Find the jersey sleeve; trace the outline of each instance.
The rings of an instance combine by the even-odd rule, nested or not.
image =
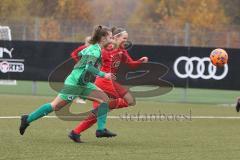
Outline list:
[[[94,67],[94,65],[90,62],[88,63],[87,64],[85,68],[86,70],[95,75],[97,75],[101,77],[104,77],[105,76],[105,72],[100,71],[98,68]]]
[[[71,53],[71,58],[76,62],[78,62],[80,58],[81,54],[80,56],[80,51],[81,51],[87,47],[88,46],[82,45],[80,46]]]
[[[143,63],[142,62],[140,59],[136,61],[135,61],[130,57],[128,52],[125,50],[123,52],[123,63],[127,64],[130,68],[136,68]]]

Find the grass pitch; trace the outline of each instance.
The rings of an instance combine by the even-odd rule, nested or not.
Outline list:
[[[20,120],[10,116],[18,116],[32,111],[42,104],[49,101],[55,97],[49,96],[10,95],[3,94],[0,97],[0,145],[0,159],[21,159],[25,160],[30,159],[49,159],[53,160],[70,159],[103,159],[108,160],[133,159],[154,160],[158,159],[183,160],[213,160],[240,159],[240,153],[239,145],[240,139],[240,119],[239,114],[236,113],[233,107],[227,107],[217,104],[178,103],[154,102],[152,100],[138,101],[137,106],[124,109],[116,110],[110,113],[110,116],[120,117],[127,114],[134,116],[138,114],[144,115],[159,114],[159,112],[168,115],[182,115],[191,116],[193,119],[183,119],[179,121],[163,119],[162,120],[136,119],[108,119],[107,127],[118,134],[117,138],[103,139],[99,139],[95,138],[95,130],[96,126],[94,126],[82,134],[82,140],[86,142],[82,144],[73,143],[67,136],[70,131],[78,122],[74,121],[63,121],[56,118],[44,118],[31,124],[24,136],[19,136],[18,129]],[[91,108],[91,103],[83,105],[73,105],[71,112],[77,113]],[[206,117],[213,116],[218,118],[208,119],[195,119],[196,116],[202,116]],[[218,119],[219,117],[232,117],[232,119]],[[49,115],[54,116],[54,114]]]

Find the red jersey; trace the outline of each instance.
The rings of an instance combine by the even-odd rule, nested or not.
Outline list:
[[[71,57],[73,58],[75,62],[78,62],[80,58],[79,59],[78,53],[87,47],[86,45],[82,45],[80,46],[71,53]]]
[[[136,61],[135,61],[130,57],[128,52],[126,51],[128,50],[120,49],[115,49],[110,51],[108,50],[102,49],[102,60],[101,71],[108,73],[110,73],[109,72],[114,74],[117,73],[119,67],[121,63],[125,63],[130,66],[128,67],[134,68],[140,65],[143,62],[140,59]]]

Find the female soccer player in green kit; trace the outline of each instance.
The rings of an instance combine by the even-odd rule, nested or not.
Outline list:
[[[112,34],[111,29],[104,26],[97,26],[94,30],[90,41],[91,45],[85,49],[79,52],[80,59],[70,74],[64,82],[64,86],[58,95],[51,103],[47,103],[41,106],[37,109],[29,114],[21,116],[21,124],[19,130],[21,135],[23,135],[26,129],[30,124],[32,122],[44,116],[45,116],[54,111],[58,111],[58,110],[72,102],[75,98],[79,96],[86,99],[93,101],[98,101],[100,104],[97,110],[93,110],[92,114],[96,115],[97,119],[97,124],[96,137],[112,137],[116,135],[105,128],[106,123],[107,113],[109,110],[109,99],[107,95],[100,89],[94,84],[90,82],[91,76],[96,75],[110,80],[116,78],[113,74],[100,71],[97,67],[101,62],[101,48],[103,48],[107,45],[112,42]]]

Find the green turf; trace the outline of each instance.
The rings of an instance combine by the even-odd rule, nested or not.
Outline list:
[[[226,104],[230,104],[235,103],[236,97],[240,96],[240,92],[238,91],[223,90],[203,89],[194,89],[172,88],[174,89],[170,92],[166,94],[160,96],[149,98],[137,98],[138,100],[143,101],[149,101],[170,102],[178,102],[199,103],[205,103]],[[55,96],[57,93],[50,88],[48,83],[46,82],[35,82],[36,86],[34,90],[33,83],[34,82],[28,81],[17,81],[17,85],[15,86],[8,86],[0,85],[0,94],[9,94],[32,95],[51,96]],[[139,90],[149,89],[149,87],[137,87],[141,89]]]
[[[234,160],[238,160],[240,156],[239,144],[240,138],[240,129],[239,125],[240,119],[187,119],[179,121],[169,120],[159,120],[151,121],[144,119],[137,121],[122,119],[108,119],[108,128],[118,133],[117,138],[105,139],[96,139],[94,135],[96,125],[81,135],[82,139],[87,143],[79,144],[73,143],[68,139],[67,134],[78,122],[74,121],[64,121],[57,119],[44,118],[31,124],[24,136],[18,134],[19,119],[0,119],[0,145],[0,159],[20,159],[25,160],[32,159],[36,160],[49,159],[63,160],[68,159],[79,159],[120,160],[124,159],[151,160],[161,159],[174,160],[224,160],[229,159]],[[191,111],[191,116],[240,116],[235,111],[233,107],[226,107],[216,104],[208,104],[174,103],[153,102],[149,101],[138,101],[137,106],[124,109],[115,110],[109,114],[112,116],[119,116],[127,114],[132,115],[140,114],[145,115],[155,114],[160,112],[166,114],[183,114],[189,116]],[[50,101],[54,96],[49,96],[3,95],[0,95],[0,117],[5,116],[18,116],[22,114],[30,112],[43,103]],[[75,113],[88,110],[91,106],[91,102],[84,105],[73,105],[71,111]]]

